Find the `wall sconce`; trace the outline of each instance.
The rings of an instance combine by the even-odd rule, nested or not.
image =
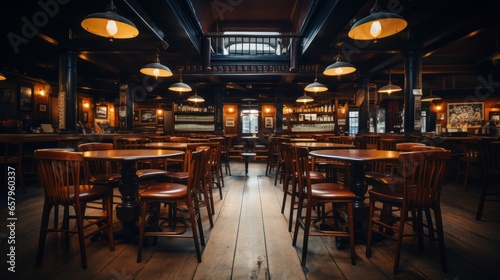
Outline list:
[[[233,113],[234,109],[233,107],[229,107],[228,109],[229,113]]]
[[[266,107],[265,112],[268,113],[272,110],[268,107]]]
[[[89,108],[89,104],[86,100],[83,104],[84,109],[85,108]]]
[[[159,115],[163,114],[163,110],[160,108],[157,109],[157,114]]]
[[[441,101],[439,100],[435,101],[433,101],[435,110],[437,112],[441,111],[442,107]]]
[[[45,93],[44,88],[40,88],[39,93],[40,96],[45,96]]]
[[[344,115],[345,113],[345,106],[343,105],[339,105],[338,109],[341,114]]]

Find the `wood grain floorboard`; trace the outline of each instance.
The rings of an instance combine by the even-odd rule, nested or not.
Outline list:
[[[150,241],[143,251],[142,263],[136,263],[137,246],[117,239],[115,252],[110,252],[106,240],[87,241],[88,269],[82,270],[76,235],[70,237],[70,250],[65,250],[62,236],[49,233],[43,265],[36,268],[35,261],[43,200],[43,191],[35,185],[27,186],[26,193],[17,195],[16,254],[16,273],[2,272],[2,279],[211,279],[500,279],[500,202],[487,202],[482,221],[474,220],[481,187],[477,180],[470,181],[468,192],[451,177],[443,189],[441,201],[443,215],[448,265],[449,270],[446,274],[441,271],[437,242],[424,238],[424,252],[419,254],[415,238],[404,238],[401,254],[400,272],[396,277],[392,274],[395,244],[392,240],[380,240],[374,243],[371,258],[365,258],[365,242],[356,243],[356,266],[351,265],[349,247],[336,248],[335,237],[310,237],[306,267],[300,267],[303,234],[300,229],[297,247],[292,247],[292,233],[288,232],[288,201],[284,215],[280,213],[283,191],[280,183],[274,186],[274,173],[265,176],[265,163],[261,161],[250,161],[248,176],[244,175],[244,165],[242,161],[231,161],[232,176],[224,176],[223,200],[219,199],[218,190],[214,193],[215,204],[214,227],[209,226],[206,211],[202,209],[203,224],[206,246],[202,248],[202,263],[198,263],[192,239],[160,238],[155,246]],[[0,243],[2,270],[7,271],[6,218],[0,220]],[[7,212],[6,196],[0,198],[0,210],[4,218]],[[114,229],[120,229],[120,222],[115,220]],[[405,229],[411,231],[411,223]],[[62,208],[58,218],[62,219]]]

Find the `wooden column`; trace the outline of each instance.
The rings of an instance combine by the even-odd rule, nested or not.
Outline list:
[[[76,63],[77,59],[76,53],[72,51],[67,51],[59,56],[59,91],[58,95],[59,125],[59,131],[66,133],[77,133],[76,125],[77,119],[76,117],[77,113],[77,67]]]

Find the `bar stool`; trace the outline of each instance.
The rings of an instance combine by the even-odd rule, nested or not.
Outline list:
[[[356,264],[354,234],[353,211],[353,202],[356,195],[342,184],[334,183],[318,183],[314,184],[311,182],[309,156],[308,148],[304,147],[296,147],[296,152],[295,161],[297,173],[298,190],[298,210],[292,244],[296,246],[299,228],[304,229],[301,266],[305,266],[307,257],[309,236],[328,236],[349,238],[351,261],[352,265]],[[343,205],[347,215],[347,230],[343,230],[340,225],[340,218],[333,214],[328,216],[323,211],[315,217],[313,217],[313,207],[318,206],[323,206],[332,203],[332,212],[340,209],[334,208],[339,205]],[[324,221],[331,218],[336,223],[329,229],[331,225],[319,224],[320,221]],[[306,213],[303,214],[304,209]]]
[[[139,199],[141,204],[140,229],[137,258],[137,262],[141,262],[144,237],[150,236],[159,237],[157,236],[192,238],[195,246],[198,262],[201,263],[202,257],[200,245],[205,247],[205,242],[198,198],[198,187],[205,174],[208,162],[208,151],[202,149],[191,153],[189,157],[189,176],[187,184],[171,183],[160,182],[152,184],[139,195]],[[154,230],[146,230],[148,212],[149,206],[156,204],[154,217]],[[169,215],[164,218],[160,217],[160,203],[167,203],[174,211],[169,211]],[[185,218],[174,216],[176,212],[181,212]],[[192,228],[191,234],[187,233],[187,226]],[[169,223],[160,223],[164,219]],[[167,228],[163,225],[171,225]]]

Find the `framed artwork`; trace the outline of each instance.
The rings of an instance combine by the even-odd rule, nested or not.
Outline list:
[[[134,111],[134,121],[139,121],[139,111],[135,110],[137,111]]]
[[[88,112],[83,112],[83,121],[84,123],[88,123]]]
[[[158,116],[158,124],[164,124],[164,116]]]
[[[448,127],[453,128],[458,128],[464,125],[471,126],[480,126],[482,121],[484,120],[484,102],[471,102],[469,103],[448,103],[447,117],[447,121]]]
[[[38,104],[38,111],[41,112],[47,112],[47,104]]]
[[[29,86],[20,86],[19,89],[19,107],[20,111],[33,111],[33,88]]]
[[[272,116],[266,116],[265,119],[265,128],[273,128],[274,126],[274,121]]]
[[[149,109],[145,110],[141,110],[141,123],[156,123],[156,110],[152,109]]]
[[[95,118],[98,119],[107,119],[108,117],[108,106],[106,105],[96,105],[96,109]]]
[[[0,89],[0,104],[11,104],[15,106],[15,90],[11,88],[3,88],[5,89]]]
[[[235,118],[226,118],[226,127],[233,127],[235,126],[234,119]]]

